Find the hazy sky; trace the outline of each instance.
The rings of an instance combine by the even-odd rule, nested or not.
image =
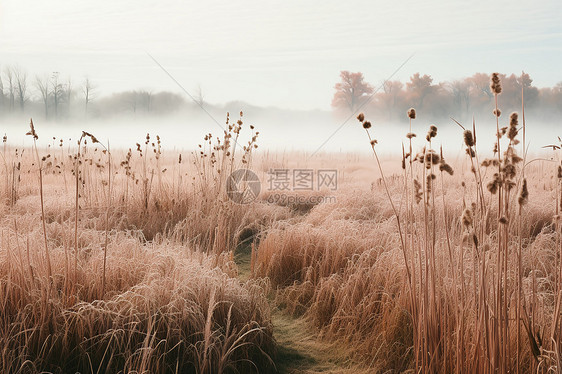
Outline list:
[[[63,78],[71,76],[76,83],[88,75],[99,87],[100,93],[136,88],[179,91],[177,87],[145,53],[150,52],[190,93],[200,84],[208,102],[219,103],[234,100],[243,100],[257,105],[304,109],[329,108],[339,70],[363,71],[368,82],[378,84],[392,73],[411,53],[416,54],[395,77],[406,81],[413,72],[429,73],[437,81],[463,77],[478,72],[520,73],[522,69],[531,74],[537,86],[550,86],[562,80],[562,6],[559,0],[545,1],[346,1],[214,1],[0,0],[0,65],[19,64],[31,74],[58,71]]]

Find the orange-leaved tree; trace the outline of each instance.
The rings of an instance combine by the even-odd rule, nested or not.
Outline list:
[[[332,106],[336,109],[346,108],[353,112],[362,104],[366,101],[373,92],[373,88],[369,83],[365,82],[363,74],[360,72],[353,73],[348,71],[340,71],[341,82],[336,83],[335,88],[336,91],[332,101]]]

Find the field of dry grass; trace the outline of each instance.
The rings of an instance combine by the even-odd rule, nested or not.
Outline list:
[[[356,141],[373,155],[329,154],[316,155],[259,153],[256,149],[259,134],[240,121],[226,123],[227,132],[219,138],[208,135],[194,153],[166,152],[163,139],[148,136],[128,150],[114,150],[90,133],[82,131],[70,142],[31,124],[28,147],[16,148],[4,137],[0,186],[0,373],[136,372],[140,373],[361,372],[488,373],[526,372],[561,373],[562,235],[560,224],[562,168],[557,147],[532,158],[525,153],[525,116],[497,116],[496,132],[482,133],[472,124],[459,127],[459,139],[465,139],[462,153],[450,156],[440,151],[439,129],[415,123],[415,112],[409,112],[410,126],[397,157],[378,158],[376,131],[362,114],[358,118],[368,136]],[[253,168],[264,182],[270,168],[338,169],[337,191],[318,191],[325,203],[311,202],[312,193],[299,193],[300,201],[271,201],[272,191],[265,191],[251,204],[236,204],[225,195],[228,174],[243,167]],[[496,137],[496,150],[478,148],[480,137]]]

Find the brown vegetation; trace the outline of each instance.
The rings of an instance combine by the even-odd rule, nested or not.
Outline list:
[[[41,126],[30,128],[32,148],[14,149],[4,137],[2,156],[0,228],[0,371],[8,373],[30,372],[268,372],[277,367],[292,371],[291,356],[311,366],[309,358],[277,345],[273,332],[280,334],[277,343],[296,342],[303,350],[316,347],[307,334],[312,331],[322,344],[315,354],[336,355],[331,343],[352,358],[341,367],[368,372],[481,373],[534,372],[561,372],[562,240],[562,169],[559,140],[552,144],[547,158],[527,158],[525,110],[506,116],[498,115],[509,84],[496,74],[488,88],[492,105],[488,115],[496,124],[494,134],[482,134],[474,122],[469,125],[458,122],[463,156],[455,159],[441,151],[438,127],[417,125],[424,109],[404,109],[403,120],[410,123],[397,158],[381,158],[378,153],[377,122],[364,113],[356,116],[367,135],[364,144],[373,156],[327,154],[313,159],[302,155],[254,154],[259,133],[250,126],[248,138],[242,134],[243,114],[233,123],[228,116],[223,137],[207,136],[193,155],[164,153],[160,138],[148,136],[128,151],[112,150],[89,132],[82,132],[75,147],[57,139],[45,148],[35,143]],[[300,198],[277,199],[274,191],[264,192],[253,204],[241,205],[230,201],[225,192],[229,174],[238,168],[251,166],[261,177],[272,168],[322,168],[328,164],[339,171],[337,191],[293,192]],[[479,149],[483,135],[495,137],[494,150]],[[338,358],[317,360],[324,365],[342,361]]]

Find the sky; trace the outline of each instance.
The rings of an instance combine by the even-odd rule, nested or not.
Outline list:
[[[562,5],[558,0],[548,1],[420,1],[416,0],[394,1],[236,1],[48,0],[0,0],[0,66],[19,64],[31,75],[59,72],[62,78],[71,77],[75,85],[88,76],[98,88],[98,94],[134,89],[181,91],[177,84],[151,59],[150,54],[192,95],[200,85],[206,101],[214,103],[242,100],[256,105],[295,109],[329,109],[333,92],[341,70],[362,71],[367,81],[377,87],[411,56],[414,56],[391,78],[406,81],[415,72],[431,74],[435,82],[466,77],[476,72],[529,73],[537,86],[552,86],[562,80]]]

